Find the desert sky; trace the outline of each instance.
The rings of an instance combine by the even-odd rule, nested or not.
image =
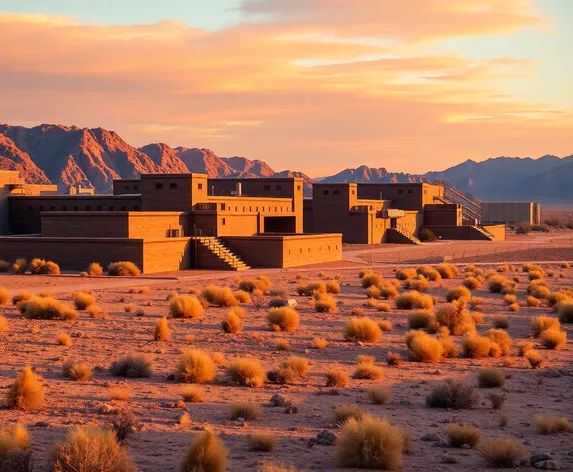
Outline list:
[[[481,160],[501,155],[539,157],[546,154],[573,155],[573,0],[163,0],[159,3],[136,0],[81,2],[74,0],[0,0],[0,122],[26,126],[48,123],[106,128],[116,131],[132,145],[140,146],[152,142],[165,142],[171,146],[206,147],[221,156],[239,155],[267,161],[275,170],[296,169],[315,177],[364,164],[409,173],[440,170],[468,159]]]

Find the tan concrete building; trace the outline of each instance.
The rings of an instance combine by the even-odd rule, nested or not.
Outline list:
[[[540,204],[535,202],[485,202],[481,204],[483,211],[483,221],[490,224],[501,223],[507,224],[523,222],[534,224],[541,224]]]

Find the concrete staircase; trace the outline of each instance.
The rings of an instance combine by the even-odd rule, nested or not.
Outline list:
[[[241,271],[250,269],[250,266],[246,265],[242,259],[231,251],[221,240],[216,237],[210,236],[198,236],[190,238],[195,246],[196,250],[196,260],[192,262],[192,266],[197,265],[197,268],[215,270],[230,270]]]
[[[408,244],[413,244],[418,245],[422,242],[412,233],[401,227],[395,228],[387,228],[387,243]]]
[[[478,226],[472,225],[471,228],[476,231],[480,234],[483,235],[484,239],[490,240],[494,240],[495,238],[493,234],[488,231],[484,228],[480,226]]]

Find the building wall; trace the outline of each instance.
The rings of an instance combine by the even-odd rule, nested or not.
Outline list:
[[[431,184],[423,183],[358,183],[358,199],[391,200],[391,208],[406,210],[414,210],[418,211],[422,210],[425,204],[434,203],[434,197],[442,196],[444,191],[443,186]]]
[[[342,260],[342,234],[305,235],[299,234],[296,235],[264,235],[252,237],[223,237],[224,242],[250,266],[262,268],[268,267],[285,268],[311,264]]]
[[[143,240],[143,269],[145,273],[152,273],[191,269],[191,240],[188,236],[184,238],[176,238],[152,240]]]
[[[41,216],[41,233],[43,237],[75,237],[98,238],[125,238],[129,237],[128,212],[69,212],[43,212]]]
[[[190,236],[189,231],[189,217],[187,213],[175,212],[128,212],[128,237],[145,239],[152,238],[169,238],[176,237],[177,233],[181,237]]]
[[[141,184],[141,179],[115,179],[113,182],[113,195],[127,195],[140,194]]]
[[[170,211],[191,212],[196,203],[207,201],[207,176],[203,174],[142,174],[140,186],[142,207],[142,211]]]
[[[41,230],[41,219],[40,212],[45,211],[139,211],[141,207],[141,201],[139,196],[121,196],[63,195],[55,196],[8,196],[9,216],[9,231],[13,234],[39,234]]]
[[[455,204],[425,204],[423,215],[424,213],[423,223],[425,226],[440,225],[451,225],[458,226],[462,224],[462,210],[461,205]]]
[[[473,226],[469,226],[427,226],[435,235],[444,240],[490,240]],[[496,240],[505,240],[505,225],[494,225],[492,226],[485,226],[485,228],[492,233]]]
[[[483,223],[508,223],[527,222],[533,224],[539,224],[539,204],[531,202],[510,202],[506,203],[502,202],[488,202],[481,204],[483,211]]]

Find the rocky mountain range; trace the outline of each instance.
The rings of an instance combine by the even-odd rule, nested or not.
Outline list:
[[[29,183],[55,183],[63,190],[74,184],[95,188],[97,193],[110,193],[114,178],[136,178],[143,173],[181,173],[192,172],[205,173],[211,178],[284,177],[302,177],[308,194],[314,180],[303,173],[290,170],[275,172],[266,162],[239,157],[220,157],[208,149],[178,147],[173,148],[163,143],[156,143],[136,148],[125,142],[117,133],[100,128],[91,129],[47,124],[30,128],[0,124],[0,169],[18,170]],[[548,155],[538,159],[511,157],[499,157],[480,162],[470,160],[442,171],[426,173],[422,175],[390,172],[384,168],[359,167],[346,169],[334,175],[319,180],[326,183],[351,182],[379,182],[384,183],[445,181],[464,193],[485,201],[537,201],[549,203],[573,203],[573,155],[564,158]]]

